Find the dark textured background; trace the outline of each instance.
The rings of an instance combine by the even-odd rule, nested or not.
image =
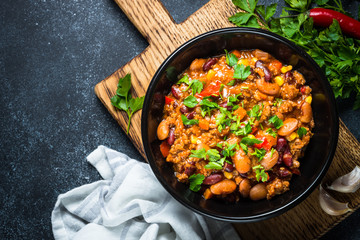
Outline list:
[[[0,99],[1,111],[0,162],[0,239],[53,239],[50,218],[52,209],[59,194],[81,185],[99,180],[101,176],[86,162],[85,157],[100,144],[122,151],[133,158],[142,159],[130,141],[94,94],[94,86],[146,48],[148,44],[118,7],[113,0],[74,0],[70,1],[58,0],[35,0],[31,1],[17,0],[2,0],[0,4]],[[325,235],[323,239],[360,239],[359,219],[360,211],[358,211]],[[182,21],[208,1],[180,0],[163,0],[164,4],[177,22]],[[360,139],[360,111],[351,111],[352,100],[338,102],[340,116],[358,140]],[[354,13],[359,5],[359,1],[349,1],[343,5]]]

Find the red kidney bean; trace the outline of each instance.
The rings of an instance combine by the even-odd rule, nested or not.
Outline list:
[[[292,79],[293,75],[291,71],[289,71],[285,73],[285,78],[288,79]]]
[[[300,176],[301,174],[300,170],[296,168],[294,169],[292,169],[292,173]]]
[[[209,176],[204,179],[203,184],[208,185],[212,185],[216,183],[221,181],[223,179],[223,175],[221,174],[213,174]]]
[[[197,112],[193,111],[188,114],[186,116],[189,120],[194,118],[196,113]]]
[[[169,137],[167,138],[167,142],[170,146],[174,143],[175,139],[175,132],[174,134],[175,129],[173,128],[172,127],[169,131]]]
[[[277,163],[277,165],[280,165],[283,161],[283,152],[279,152],[279,157]]]
[[[196,168],[194,167],[186,167],[184,173],[189,176],[190,176],[195,172]]]
[[[171,89],[171,91],[173,95],[176,99],[179,99],[181,95],[182,94],[180,89],[175,85],[173,85]]]
[[[264,62],[260,60],[257,60],[255,64],[255,67],[258,68],[263,68],[264,66]]]
[[[190,108],[186,107],[188,106],[182,105],[180,108],[180,112],[184,114],[187,113],[191,112],[190,111]]]
[[[207,60],[207,62],[205,62],[203,66],[203,70],[206,71],[210,70],[213,65],[217,62],[217,58],[210,58],[211,59]]]
[[[232,172],[234,168],[232,164],[230,164],[227,162],[225,162],[224,167],[225,171],[230,172]]]
[[[285,138],[281,137],[280,136],[277,140],[276,149],[278,152],[284,152],[286,150],[287,146],[288,146],[287,141]]]
[[[280,178],[281,176],[283,178],[288,176],[292,173],[287,169],[285,168],[281,168],[278,170],[278,174]]]
[[[293,163],[293,161],[291,153],[284,153],[283,158],[283,162],[286,166],[291,167]]]
[[[271,73],[268,68],[264,66],[264,62],[260,60],[258,60],[257,62],[256,60],[255,67],[261,68],[264,72],[265,81],[268,82],[270,82],[271,78]]]
[[[246,173],[239,173],[240,176],[244,178],[247,178],[248,176],[248,174]]]

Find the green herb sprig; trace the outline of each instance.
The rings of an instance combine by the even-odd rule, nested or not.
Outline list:
[[[322,29],[318,29],[313,26],[313,19],[308,17],[307,11],[312,4],[325,8],[332,9],[350,15],[343,8],[340,0],[333,0],[331,5],[329,0],[284,0],[290,7],[283,9],[279,19],[274,17],[277,7],[276,3],[267,6],[258,4],[258,0],[232,0],[233,4],[245,12],[239,12],[229,18],[229,21],[240,27],[246,27],[263,28],[287,38],[303,48],[317,63],[323,70],[327,77],[331,85],[336,98],[340,97],[344,99],[348,98],[353,94],[355,97],[353,108],[355,110],[360,108],[360,40],[349,37],[342,34],[339,24],[336,19],[328,28]],[[286,10],[294,11],[301,13],[295,16],[287,17],[290,15]]]
[[[127,134],[129,134],[129,130],[131,121],[131,119],[134,113],[143,108],[144,96],[135,98],[133,98],[130,91],[131,87],[131,74],[126,74],[126,76],[122,78],[120,78],[117,87],[116,95],[115,95],[110,99],[113,106],[117,108],[126,112],[128,116]]]

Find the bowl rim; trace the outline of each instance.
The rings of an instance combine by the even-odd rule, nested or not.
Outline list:
[[[263,220],[280,215],[300,203],[314,191],[316,187],[320,184],[320,180],[324,177],[333,159],[338,141],[339,127],[339,120],[337,107],[334,95],[330,85],[322,70],[318,65],[303,49],[284,37],[262,29],[241,27],[231,27],[227,28],[221,28],[203,33],[187,41],[181,45],[166,58],[159,67],[151,80],[146,92],[141,119],[141,133],[144,151],[148,162],[154,174],[163,187],[178,201],[184,206],[197,213],[218,220],[233,222],[253,222]],[[325,91],[330,93],[329,100],[332,107],[331,116],[334,120],[334,127],[331,133],[332,138],[330,144],[331,149],[327,157],[326,162],[323,166],[313,182],[300,194],[288,203],[280,207],[264,213],[244,217],[228,216],[223,216],[215,215],[209,212],[203,211],[202,208],[197,205],[182,199],[173,188],[169,186],[165,180],[161,175],[155,163],[151,159],[150,151],[151,152],[149,144],[145,144],[148,138],[146,119],[145,118],[150,108],[150,96],[153,95],[154,88],[159,80],[161,75],[165,68],[177,55],[181,53],[187,48],[201,40],[214,35],[228,34],[231,33],[244,33],[257,34],[269,38],[271,38],[284,44],[291,48],[314,66],[324,84]]]

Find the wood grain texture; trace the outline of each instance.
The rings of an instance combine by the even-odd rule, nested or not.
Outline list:
[[[169,54],[186,41],[202,33],[215,29],[234,26],[226,19],[237,11],[230,0],[211,0],[182,23],[177,25],[159,0],[115,0],[120,7],[150,44],[144,51],[114,73],[95,86],[95,92],[110,113],[118,122],[122,129],[126,130],[128,120],[126,113],[116,110],[111,104],[110,99],[115,93],[118,80],[127,73],[132,73],[133,96],[144,96],[151,79],[162,62]],[[318,202],[318,188],[310,196],[299,205],[278,217],[260,222],[248,224],[234,224],[240,236],[244,239],[317,239],[350,214],[337,217],[326,215],[321,209]],[[340,123],[340,132],[337,150],[333,161],[327,174],[324,179],[325,183],[331,182],[339,176],[351,171],[356,165],[360,165],[360,144],[352,135],[341,120]],[[138,150],[145,157],[142,147],[141,134],[141,110],[132,117],[129,136]],[[339,201],[349,202],[352,208],[357,209],[360,205],[360,190],[356,193],[350,194],[334,194]]]

